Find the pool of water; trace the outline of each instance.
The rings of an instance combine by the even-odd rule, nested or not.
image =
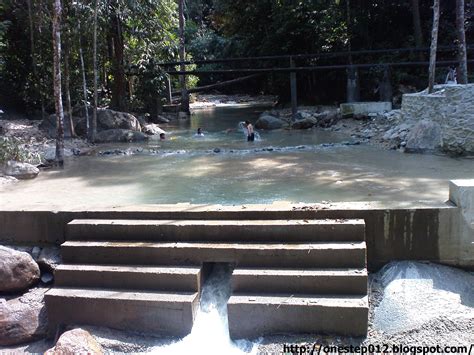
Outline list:
[[[113,149],[130,150],[132,155],[101,155],[68,159],[64,170],[51,170],[43,172],[34,180],[20,182],[3,190],[0,195],[1,203],[11,206],[46,206],[67,207],[98,206],[102,207],[141,204],[158,204],[188,202],[198,204],[235,204],[268,203],[276,201],[307,202],[334,201],[427,201],[444,202],[448,197],[448,180],[462,178],[474,178],[474,161],[470,159],[455,159],[443,156],[427,155],[410,155],[366,145],[345,145],[352,142],[350,137],[337,133],[313,130],[260,132],[261,140],[247,143],[244,133],[237,129],[239,122],[248,119],[254,122],[263,108],[227,108],[197,111],[190,120],[162,126],[168,133],[165,142],[154,139],[145,144],[98,146],[98,153]],[[206,135],[200,138],[193,136],[200,126]]]

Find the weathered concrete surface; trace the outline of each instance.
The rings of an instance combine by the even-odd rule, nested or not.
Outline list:
[[[119,240],[130,241],[135,240],[146,241],[219,241],[286,242],[284,243],[311,241],[365,241],[365,225],[363,220],[346,220],[342,221],[326,220],[103,220],[93,219],[91,220],[74,220],[67,225],[67,240]]]
[[[58,266],[55,272],[55,286],[60,287],[76,287],[105,288],[116,289],[123,288],[141,290],[156,290],[173,292],[199,292],[201,283],[201,271],[199,267],[194,268],[184,267],[156,267],[134,266],[86,265],[70,265],[66,264]]]
[[[270,269],[238,268],[233,271],[231,280],[233,293],[262,293],[315,294],[337,294],[341,295],[346,294],[352,294],[367,295],[367,273],[366,269],[318,269],[311,270],[295,269]]]
[[[308,333],[317,334],[321,332],[355,336],[365,336],[367,332],[368,306],[368,296],[342,296],[332,297],[328,296],[300,295],[294,297],[290,294],[285,295],[269,296],[247,295],[243,296],[235,295],[230,297],[228,304],[229,335],[234,339],[251,338],[266,334],[291,333]]]
[[[235,263],[240,266],[251,267],[325,267],[329,265],[342,268],[349,267],[366,267],[366,247],[365,242],[343,242],[292,244],[211,243],[176,243],[128,242],[90,242],[68,241],[62,244],[62,252],[64,263],[81,263],[85,261],[98,264],[134,264],[139,260],[140,264],[153,265],[200,265],[204,262],[222,262]]]
[[[473,268],[474,262],[474,179],[470,180],[455,180],[450,182],[450,200],[459,207],[458,212],[453,218],[451,237],[450,239],[440,240],[439,251],[443,258],[447,260],[447,264],[463,266],[469,268]]]
[[[446,151],[456,153],[474,153],[474,107],[472,103],[474,99],[474,84],[466,85],[439,85],[435,86],[435,90],[432,94],[428,94],[426,90],[420,93],[404,94],[402,102],[402,113],[405,121],[409,122],[425,120],[437,123],[441,128],[441,137],[440,148]]]
[[[355,102],[353,103],[344,103],[340,105],[341,113],[343,116],[362,115],[367,115],[371,113],[387,112],[392,110],[392,102]]]
[[[88,289],[54,288],[47,292],[45,296],[50,330],[50,334],[54,334],[58,324],[71,324],[104,326],[117,329],[151,332],[157,335],[185,336],[191,332],[198,300],[198,293],[173,293],[141,292],[125,292],[121,290],[102,290]]]
[[[375,270],[392,260],[421,260],[430,261],[474,269],[472,258],[460,259],[459,253],[451,253],[451,249],[443,247],[456,239],[459,208],[453,203],[425,204],[420,202],[392,203],[369,202],[302,204],[293,204],[281,202],[268,205],[246,205],[244,210],[241,206],[201,205],[182,204],[172,205],[145,205],[106,209],[46,211],[42,208],[36,210],[33,205],[29,211],[18,211],[7,206],[0,206],[0,242],[23,244],[39,244],[62,243],[65,239],[65,226],[74,219],[135,219],[150,220],[154,219],[173,220],[183,219],[190,220],[204,219],[208,220],[225,219],[229,220],[298,219],[364,219],[366,224],[367,257],[369,269]],[[445,248],[441,254],[440,247]]]

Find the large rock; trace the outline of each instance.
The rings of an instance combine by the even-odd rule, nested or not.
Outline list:
[[[140,132],[141,128],[140,124],[137,118],[131,114],[123,112],[114,111],[109,109],[99,109],[97,115],[97,122],[98,130],[121,129],[136,131]]]
[[[440,147],[441,143],[441,128],[439,124],[435,122],[426,120],[420,121],[412,128],[407,136],[406,151],[417,152],[432,151]]]
[[[0,292],[8,292],[21,291],[25,290],[38,281],[40,276],[40,270],[38,265],[28,253],[17,251],[13,249],[2,246],[0,246]]]
[[[148,138],[144,133],[131,130],[123,129],[107,129],[109,130],[104,130],[97,133],[96,138],[96,142],[101,143],[124,142],[139,142],[147,140]]]
[[[54,246],[52,247],[44,247],[41,251],[38,257],[37,262],[40,268],[49,272],[52,273],[61,262],[61,255],[60,248]]]
[[[39,173],[39,169],[32,165],[28,163],[23,163],[15,161],[8,161],[5,165],[3,169],[4,175],[11,176],[17,179],[31,179],[36,177]]]
[[[275,129],[279,129],[285,126],[286,122],[279,118],[271,115],[268,113],[263,113],[259,118],[255,124],[255,127],[258,129],[271,130]]]
[[[165,134],[167,133],[157,125],[155,124],[148,124],[143,127],[143,132],[150,135],[158,135],[162,133],[166,133]]]
[[[133,115],[128,113],[116,111],[108,109],[98,109],[97,114],[97,131],[99,132],[104,130],[117,129],[122,129],[136,131],[141,132],[142,129],[139,120]],[[77,135],[84,136],[87,134],[87,124],[85,116],[85,108],[81,108],[74,111],[76,114],[80,115],[75,121],[75,129]]]
[[[40,124],[39,128],[47,133],[48,136],[55,138],[57,133],[57,127],[56,114],[51,114],[53,115],[46,116]],[[68,114],[64,113],[64,119],[63,123],[64,127],[64,138],[71,138],[70,129],[70,120]],[[73,116],[73,124],[75,128],[81,118]]]
[[[103,354],[104,352],[101,346],[90,333],[85,330],[80,328],[77,328],[66,332],[61,335],[57,342],[55,346],[47,351],[44,355],[51,355],[55,354],[62,355],[68,355],[83,354],[96,355]]]
[[[318,123],[318,119],[312,115],[307,113],[298,113],[296,119],[296,121],[292,123],[291,127],[294,129],[307,129],[311,128],[317,124]]]
[[[47,318],[44,300],[44,293],[48,290],[45,288],[36,288],[17,298],[10,299],[0,298],[0,346],[16,345],[35,340],[46,336],[47,330]]]

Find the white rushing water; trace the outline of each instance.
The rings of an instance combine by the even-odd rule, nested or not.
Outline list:
[[[201,296],[200,305],[191,333],[180,341],[167,346],[154,347],[150,353],[156,355],[204,354],[209,355],[220,355],[224,354],[229,355],[256,354],[257,345],[249,341],[242,340],[234,342],[230,339],[228,327],[227,314],[227,301],[231,294],[230,279],[233,270],[229,264],[214,264],[213,270],[204,285]]]

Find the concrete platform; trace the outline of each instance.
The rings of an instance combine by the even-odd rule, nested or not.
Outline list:
[[[259,293],[290,294],[312,294],[367,295],[367,280],[368,278],[366,269],[318,269],[314,270],[294,269],[264,269],[238,268],[233,271],[231,280],[233,293]]]
[[[71,221],[66,228],[67,240],[123,240],[130,241],[134,240],[161,241],[222,241],[283,242],[287,243],[309,241],[363,241],[365,237],[365,225],[363,220],[359,219],[321,220],[307,219],[285,220],[123,220],[84,219]]]
[[[57,266],[55,273],[55,286],[60,287],[74,287],[122,289],[143,290],[157,290],[165,292],[199,292],[201,284],[201,268],[179,267],[172,267],[129,266],[113,265],[76,265],[66,264]]]
[[[232,295],[228,303],[228,319],[230,335],[233,339],[254,338],[261,335],[299,333],[307,333],[314,334],[327,333],[352,336],[363,336],[367,335],[368,313],[368,296],[345,296],[293,295],[292,294],[273,296],[243,295]]]
[[[246,267],[304,268],[330,267],[335,268],[366,268],[366,247],[365,242],[334,242],[326,243],[322,242],[298,244],[213,243],[163,243],[141,242],[102,242],[80,241],[68,241],[62,244],[62,258],[65,263],[78,264],[84,263],[103,264],[134,264],[138,261],[145,265],[200,265],[204,262],[226,262],[235,263],[239,266]]]
[[[92,325],[132,331],[140,331],[163,335],[184,336],[190,333],[193,323],[198,302],[198,293],[174,293],[136,292],[125,292],[121,290],[106,290],[59,288],[55,288],[48,291],[45,295],[45,299],[50,329],[50,334],[54,334],[58,325]]]

